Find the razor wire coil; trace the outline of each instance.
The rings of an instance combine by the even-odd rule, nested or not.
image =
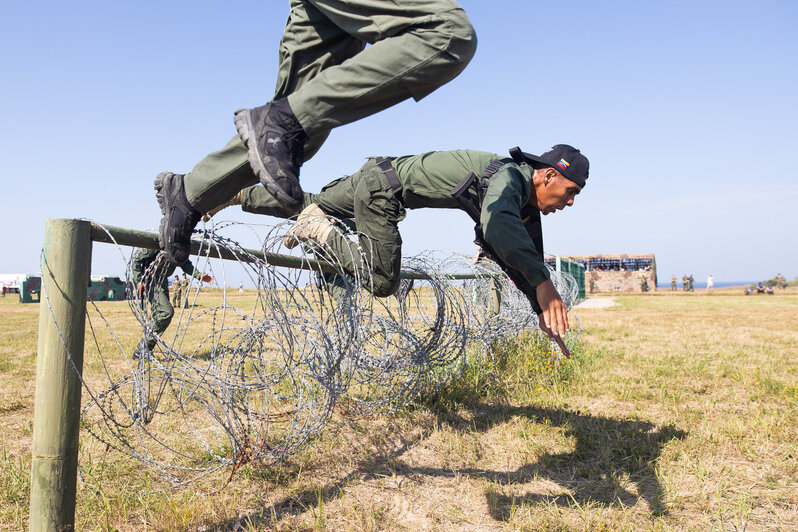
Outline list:
[[[142,275],[143,293],[131,282],[134,251],[129,257],[117,246],[126,268],[129,313],[111,316],[110,310],[92,302],[87,309],[87,343],[82,380],[86,396],[81,416],[82,427],[98,441],[144,465],[169,487],[178,487],[224,470],[227,480],[246,462],[275,465],[302,451],[328,427],[343,419],[390,414],[418,399],[431,396],[462,372],[470,358],[489,356],[493,343],[537,326],[537,319],[524,295],[518,291],[495,264],[429,252],[403,259],[402,270],[412,274],[390,298],[373,297],[373,267],[368,263],[370,240],[346,231],[353,244],[351,260],[360,261],[358,271],[346,271],[341,260],[322,246],[308,244],[289,250],[283,242],[291,221],[269,226],[225,222],[208,224],[197,234],[203,243],[196,258],[195,271],[215,277],[216,287],[193,286],[175,312],[168,329],[159,336],[153,332],[153,291],[166,284],[163,259],[154,260]],[[263,252],[327,261],[335,272],[276,267],[253,255],[227,234],[243,228],[258,236]],[[569,310],[578,296],[577,282],[567,273],[550,271],[552,280]],[[224,281],[234,272],[257,290],[237,298]],[[157,340],[151,355],[134,357],[135,342],[150,334]],[[232,252],[237,260],[220,260],[222,248]],[[97,370],[101,375],[84,376]]]

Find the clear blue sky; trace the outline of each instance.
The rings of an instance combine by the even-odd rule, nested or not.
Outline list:
[[[543,218],[547,251],[563,254],[655,252],[661,281],[686,272],[701,280],[710,273],[719,281],[755,281],[780,273],[798,277],[795,211],[798,204],[798,3],[788,0],[641,2],[462,0],[480,38],[476,57],[459,77],[420,102],[411,101],[334,131],[320,153],[302,168],[302,187],[315,192],[330,180],[358,169],[366,155],[400,155],[440,149],[469,148],[505,153],[513,145],[538,154],[554,143],[573,143],[591,159],[591,178],[573,208]],[[0,172],[3,187],[1,273],[37,272],[45,218],[80,217],[137,229],[156,229],[160,217],[152,187],[153,177],[162,170],[186,172],[207,153],[220,147],[235,133],[232,111],[265,103],[274,91],[278,41],[287,15],[287,1],[191,2],[87,2],[5,2],[0,20]],[[472,225],[462,212],[415,211],[400,225],[407,255],[427,249],[472,253]],[[120,257],[105,244],[96,244],[93,273],[121,274]],[[262,223],[268,219],[228,209],[223,218]]]

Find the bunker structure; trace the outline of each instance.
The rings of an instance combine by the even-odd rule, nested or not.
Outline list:
[[[20,303],[30,303],[39,302],[41,286],[41,279],[40,275],[26,274],[0,274],[0,285],[6,294],[18,294]]]
[[[39,303],[40,299],[42,279],[40,275],[26,274],[0,274],[0,286],[4,287],[7,294],[18,294],[20,303]],[[125,283],[118,277],[97,275],[90,278],[87,289],[87,301],[121,301],[126,299]]]
[[[618,292],[643,292],[656,290],[657,280],[655,254],[600,254],[598,255],[570,255],[565,258],[583,265],[585,269],[585,283],[587,293]]]

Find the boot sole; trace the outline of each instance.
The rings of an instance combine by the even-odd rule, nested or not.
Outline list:
[[[282,205],[295,210],[299,210],[303,202],[295,200],[295,199],[281,190],[272,178],[267,172],[264,164],[257,147],[257,143],[254,139],[254,128],[251,119],[250,110],[241,108],[235,111],[234,116],[234,120],[236,128],[241,139],[247,149],[248,159],[251,167],[256,175],[264,186]]]
[[[183,264],[189,257],[176,256],[171,252],[167,250],[167,244],[169,244],[169,238],[165,231],[168,229],[167,219],[167,215],[171,210],[170,196],[164,193],[164,189],[167,180],[173,178],[176,174],[165,170],[157,175],[154,182],[154,187],[156,191],[156,198],[162,215],[159,227],[158,238],[160,247],[171,261],[176,264]]]
[[[165,179],[174,174],[171,172],[166,171],[158,174],[155,179],[154,184],[154,188],[156,192],[156,197],[161,213],[161,218],[158,235],[159,246],[162,250],[165,249],[165,243],[164,232],[166,224],[167,202],[163,192],[164,182]]]

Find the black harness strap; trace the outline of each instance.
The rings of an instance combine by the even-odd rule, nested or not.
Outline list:
[[[452,190],[450,194],[459,204],[463,209],[472,219],[476,224],[480,224],[480,215],[481,197],[476,204],[468,198],[466,193],[478,179],[474,172],[469,172]],[[477,193],[480,194],[481,187],[477,184]]]
[[[489,178],[499,170],[503,166],[514,161],[513,159],[509,158],[502,158],[504,159],[495,160],[490,163],[485,169],[483,173],[483,178]]]
[[[377,166],[381,169],[388,180],[391,189],[395,191],[401,190],[401,184],[392,166],[392,161],[395,157],[377,157],[376,160]]]
[[[509,150],[510,155],[513,161],[519,164],[529,163],[528,162],[520,148],[521,147],[514,147]]]
[[[512,162],[513,160],[508,158],[492,161],[485,169],[483,173],[482,179],[477,178],[476,174],[469,172],[452,190],[450,194],[470,216],[474,220],[476,224],[480,224],[480,209],[489,183],[489,179],[505,164]],[[478,200],[477,206],[463,195],[473,186],[476,181],[476,189]]]
[[[513,159],[507,158],[493,161],[484,169],[483,176],[478,189],[480,208],[488,187],[490,178],[504,165],[513,162]]]

